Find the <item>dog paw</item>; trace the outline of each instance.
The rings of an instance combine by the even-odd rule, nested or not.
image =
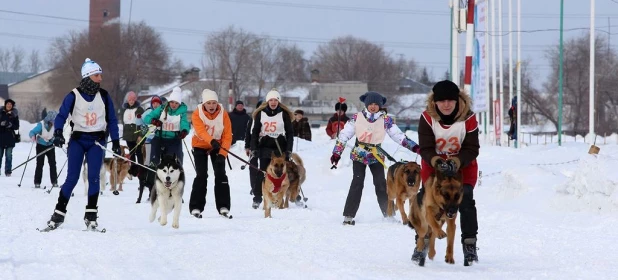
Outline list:
[[[163,226],[167,225],[167,220],[161,220],[160,223],[161,226]]]
[[[435,236],[439,239],[442,239],[448,236],[447,235],[443,230],[439,230],[441,231]]]
[[[152,222],[155,220],[155,215],[150,215],[149,218],[149,222],[153,223]]]
[[[173,221],[172,226],[174,229],[178,229],[179,227],[179,223],[178,222],[174,222]]]
[[[428,254],[428,258],[431,260],[433,260],[436,254],[436,253],[435,249],[431,248],[430,247]]]
[[[445,262],[449,264],[454,264],[455,262],[455,261],[452,255],[448,255],[448,253],[445,257]]]

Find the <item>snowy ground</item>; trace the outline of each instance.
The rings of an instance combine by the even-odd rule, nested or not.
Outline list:
[[[445,240],[438,241],[436,259],[419,268],[411,262],[414,232],[399,223],[384,220],[380,215],[369,171],[356,226],[342,226],[342,211],[352,175],[350,163],[346,156],[337,170],[330,170],[329,158],[333,144],[321,130],[313,130],[315,142],[300,141],[298,151],[305,162],[309,177],[303,187],[308,199],[309,209],[273,210],[273,219],[263,219],[263,211],[251,209],[247,169],[241,170],[239,161],[232,159],[233,170],[228,171],[232,192],[232,220],[220,219],[214,207],[213,192],[210,184],[204,220],[194,219],[188,212],[187,205],[195,172],[187,155],[184,163],[189,181],[184,197],[185,201],[178,230],[148,222],[149,203],[135,204],[138,184],[136,180],[126,182],[122,194],[113,197],[107,190],[99,202],[99,224],[108,229],[106,234],[83,232],[83,215],[86,202],[83,185],[80,181],[70,202],[66,221],[60,229],[49,233],[39,233],[34,229],[44,226],[52,213],[58,194],[56,189],[50,194],[33,187],[34,163],[28,164],[21,188],[17,186],[23,169],[15,170],[12,178],[0,177],[0,279],[322,279],[615,279],[617,274],[618,206],[618,173],[614,171],[618,161],[618,145],[604,145],[599,156],[587,155],[589,146],[583,143],[568,143],[564,146],[550,145],[529,146],[519,150],[483,145],[479,162],[483,176],[475,191],[479,217],[479,264],[464,268],[459,237],[455,245],[455,266],[443,263]],[[388,140],[384,148],[398,159],[415,160],[415,156]],[[18,143],[14,151],[13,167],[27,159],[31,143]],[[63,151],[56,149],[59,169],[66,158]],[[46,165],[43,185],[49,185]],[[63,182],[66,175],[64,170],[59,181]],[[243,154],[241,148],[233,148],[239,154]]]

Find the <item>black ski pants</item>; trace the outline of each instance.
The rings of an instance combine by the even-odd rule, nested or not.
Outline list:
[[[42,180],[44,162],[46,156],[48,161],[50,172],[50,181],[52,185],[57,183],[57,171],[55,155],[55,149],[51,149],[41,156],[37,157],[36,162],[36,166],[34,180],[35,185],[40,185]],[[52,146],[45,146],[37,143],[35,149],[37,154],[38,154]]]
[[[208,150],[197,148],[193,148],[193,154],[195,162],[196,176],[193,182],[189,205],[189,211],[197,209],[203,212],[205,207],[207,191],[208,169],[208,158],[210,157],[213,168],[215,179],[214,189],[216,210],[219,212],[222,207],[224,207],[231,211],[230,186],[229,188],[228,179],[225,168],[225,157],[219,154],[214,155],[210,155]]]
[[[343,213],[343,216],[350,217],[355,217],[359,207],[363,190],[366,170],[366,165],[361,162],[353,161],[353,177],[347,198]],[[377,162],[369,165],[369,168],[372,174],[378,203],[382,213],[386,218],[386,214],[388,199],[386,189],[386,182],[384,168],[381,163]]]
[[[463,196],[462,201],[459,208],[461,232],[462,232],[461,237],[462,245],[464,239],[469,238],[476,238],[478,230],[477,211],[475,205],[475,201],[473,197],[473,186],[468,184],[464,184],[464,192]]]

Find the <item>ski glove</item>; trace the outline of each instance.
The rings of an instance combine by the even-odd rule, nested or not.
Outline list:
[[[59,129],[57,130],[55,130],[54,135],[53,145],[57,147],[61,147],[64,145],[66,141],[63,135],[63,131]]]
[[[210,151],[211,155],[213,155],[218,154],[221,146],[217,140],[213,139],[212,141],[211,139],[210,145],[212,146],[211,153]]]
[[[188,134],[188,133],[186,130],[182,130],[179,135],[180,140],[181,139],[184,139]]]
[[[112,140],[112,151],[117,155],[118,155],[122,156],[122,152],[120,146],[119,140]]]
[[[330,159],[330,160],[333,165],[337,165],[341,157],[339,157],[341,156],[335,153],[333,153]]]
[[[155,125],[156,127],[160,127],[162,126],[162,122],[158,119],[152,119],[151,122],[151,124]]]
[[[412,149],[412,153],[413,152],[417,154],[420,154],[420,147],[419,145],[415,145]]]

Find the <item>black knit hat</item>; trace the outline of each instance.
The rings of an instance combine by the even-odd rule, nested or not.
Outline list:
[[[432,89],[433,93],[433,100],[434,102],[438,101],[451,100],[459,101],[459,97],[460,89],[456,84],[451,81],[447,80],[443,80],[435,84]]]
[[[296,115],[297,114],[304,115],[304,111],[299,109],[295,111],[294,114]]]
[[[345,103],[338,103],[340,102],[336,103],[335,107],[335,111],[342,110],[340,111],[346,112],[347,110],[347,104]]]
[[[7,104],[7,103],[11,103],[14,108],[15,104],[15,101],[11,99],[6,99],[4,103],[5,107]]]
[[[238,101],[237,100],[235,104],[238,105],[239,104],[244,105],[243,101],[239,100]]]

